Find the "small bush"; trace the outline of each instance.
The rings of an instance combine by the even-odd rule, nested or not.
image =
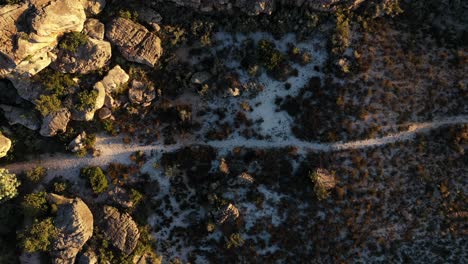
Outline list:
[[[138,16],[139,16],[138,12],[134,11],[132,12],[128,10],[123,9],[118,11],[118,15],[119,17],[131,20],[135,22],[138,22]]]
[[[27,252],[30,253],[41,251],[43,252],[50,250],[53,240],[57,237],[58,232],[53,223],[52,218],[48,218],[40,222],[36,220],[35,221],[32,226],[27,229],[20,235],[22,248]]]
[[[37,193],[33,193],[25,195],[21,204],[22,204],[23,210],[26,216],[35,217],[41,214],[43,214],[48,210],[48,206],[46,198],[46,192],[35,192]]]
[[[137,190],[132,188],[130,191],[130,197],[133,204],[135,206],[143,199],[143,195],[138,191]]]
[[[26,179],[33,183],[37,183],[43,179],[46,175],[47,174],[47,170],[43,167],[42,166],[38,166],[33,169],[29,170],[26,174]]]
[[[73,79],[71,75],[62,73],[48,69],[42,71],[40,75],[37,75],[39,79],[38,81],[43,85],[45,90],[49,92],[53,95],[55,95],[60,98],[68,94],[68,90],[69,88],[77,85]]]
[[[78,100],[77,104],[75,106],[76,109],[80,111],[84,111],[95,108],[96,100],[98,96],[98,91],[94,90],[91,91],[83,91],[77,94]]]
[[[109,184],[107,178],[100,167],[86,167],[88,168],[83,168],[81,171],[81,175],[89,180],[90,185],[92,189],[95,194],[99,194],[102,193],[107,190]]]
[[[36,109],[40,112],[43,117],[47,116],[50,114],[58,112],[62,107],[61,101],[59,99],[56,95],[40,95],[39,99],[36,100]]]
[[[236,233],[232,233],[226,243],[226,248],[228,249],[232,248],[236,248],[240,247],[245,244],[243,243],[245,242],[241,235],[242,234]]]
[[[1,168],[0,169],[0,202],[13,198],[18,195],[18,193],[17,189],[20,185],[20,183],[17,179],[17,178],[15,174],[10,174],[8,170]]]
[[[275,69],[281,65],[284,61],[284,58],[280,51],[276,49],[275,45],[271,42],[267,40],[260,40],[258,44],[257,51],[260,62],[262,63],[264,67],[271,71]]]
[[[88,38],[85,34],[78,32],[73,32],[65,34],[61,41],[60,40],[59,47],[60,49],[67,50],[72,52],[76,52],[78,48],[79,47],[84,45],[88,42]]]

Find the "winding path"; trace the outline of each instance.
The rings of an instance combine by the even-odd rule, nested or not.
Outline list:
[[[219,141],[197,142],[192,140],[182,141],[176,144],[170,145],[155,144],[151,145],[124,144],[121,137],[98,137],[96,144],[96,148],[101,150],[101,156],[97,157],[91,157],[79,158],[71,154],[62,154],[56,155],[52,154],[44,155],[35,160],[10,164],[6,168],[15,173],[23,171],[39,165],[49,169],[49,174],[56,175],[76,175],[81,167],[86,166],[104,166],[111,162],[129,163],[128,156],[137,151],[142,151],[147,153],[154,152],[170,152],[186,146],[197,144],[211,146],[220,150],[229,150],[236,147],[261,148],[280,148],[292,146],[296,147],[302,152],[328,152],[352,149],[359,149],[384,145],[397,142],[410,140],[420,133],[425,133],[429,131],[446,125],[463,124],[468,124],[468,115],[460,115],[423,123],[414,123],[409,126],[408,130],[378,138],[346,142],[326,143],[316,143],[304,141],[297,139],[290,139],[279,141],[257,140],[243,139],[241,138]]]

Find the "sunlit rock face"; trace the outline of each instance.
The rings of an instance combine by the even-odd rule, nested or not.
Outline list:
[[[6,156],[8,151],[10,150],[11,146],[11,140],[1,134],[0,135],[0,158],[4,157]]]

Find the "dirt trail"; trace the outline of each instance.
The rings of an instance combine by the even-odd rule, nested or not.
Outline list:
[[[101,150],[102,154],[98,157],[91,157],[79,158],[71,154],[48,155],[44,155],[35,160],[10,164],[6,168],[15,173],[23,171],[39,165],[49,169],[49,176],[63,175],[67,178],[72,177],[78,173],[79,169],[84,166],[104,166],[111,162],[129,163],[129,155],[137,151],[143,151],[147,153],[154,152],[170,152],[185,146],[197,144],[211,146],[220,150],[229,150],[236,147],[263,148],[279,148],[292,146],[297,148],[303,153],[311,151],[320,152],[327,152],[351,149],[359,149],[384,145],[397,142],[410,140],[420,133],[425,133],[429,131],[446,125],[463,124],[468,124],[468,115],[462,115],[460,116],[449,117],[432,122],[418,123],[414,123],[410,125],[408,130],[378,138],[346,142],[326,143],[317,143],[302,141],[298,139],[289,139],[281,141],[253,140],[239,138],[220,141],[212,141],[204,142],[187,140],[171,145],[163,145],[159,144],[151,145],[124,144],[121,137],[98,137],[96,144],[96,148]]]

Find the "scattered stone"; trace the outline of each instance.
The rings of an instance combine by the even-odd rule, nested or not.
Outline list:
[[[155,99],[156,95],[156,94],[155,90],[153,86],[149,86],[142,82],[141,81],[133,80],[131,84],[131,87],[128,92],[128,96],[131,102],[135,104],[140,104],[144,106],[148,106],[152,103],[150,102]]]
[[[98,113],[99,119],[103,120],[108,118],[112,116],[112,113],[110,109],[106,107],[104,107],[99,110],[98,109]]]
[[[97,15],[102,12],[103,9],[105,8],[106,2],[105,0],[80,0],[85,9],[86,14],[89,16]]]
[[[191,79],[191,83],[195,85],[201,85],[207,83],[212,77],[210,73],[205,71],[201,72],[197,72],[192,75]]]
[[[47,116],[43,119],[43,121],[40,132],[41,135],[47,137],[51,137],[56,135],[57,133],[66,131],[67,126],[69,121],[71,117],[71,114],[69,110],[65,108],[64,108],[55,113],[52,113]]]
[[[11,146],[12,143],[10,139],[4,136],[0,133],[0,158],[4,157],[6,156],[8,151],[10,150]]]
[[[220,163],[219,168],[220,172],[222,172],[224,174],[229,174],[229,167],[227,163],[224,158],[222,158]]]
[[[161,40],[155,35],[149,32],[145,27],[130,20],[122,18],[116,18],[107,25],[106,36],[112,44],[116,45],[124,58],[130,61],[145,64],[151,67],[153,67],[162,55],[163,50],[161,46]]]
[[[54,194],[48,194],[47,199],[49,203],[58,205],[58,210],[54,222],[55,227],[58,229],[58,235],[52,246],[51,255],[53,262],[57,264],[74,263],[76,256],[83,246],[93,234],[93,216],[87,205],[79,198],[70,199]]]
[[[38,130],[40,127],[40,122],[36,116],[33,111],[7,105],[0,105],[0,109],[2,109],[4,113],[5,118],[7,119],[9,124],[12,125],[19,124],[31,130]]]
[[[125,213],[120,213],[116,208],[109,206],[104,206],[103,212],[103,216],[101,222],[102,231],[104,235],[105,239],[111,242],[111,244],[121,251],[123,254],[127,255],[131,254],[137,245],[140,234],[137,226],[129,214]]]
[[[85,146],[84,140],[86,139],[86,132],[84,131],[80,134],[74,139],[69,143],[68,148],[71,152],[77,152],[83,149]]]
[[[217,224],[221,225],[227,223],[234,223],[238,218],[240,214],[238,209],[232,204],[230,203],[216,213],[215,217]]]
[[[108,63],[111,58],[112,54],[111,46],[109,42],[92,38],[88,38],[87,43],[77,48],[76,52],[72,52],[67,50],[60,50],[57,60],[52,63],[51,66],[54,70],[64,73],[74,73],[85,74],[102,68]]]

